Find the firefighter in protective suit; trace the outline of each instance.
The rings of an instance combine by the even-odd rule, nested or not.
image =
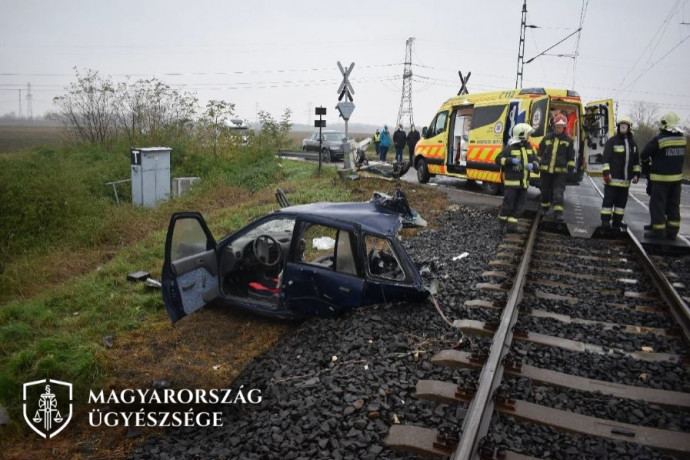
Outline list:
[[[536,154],[529,141],[529,135],[534,131],[530,125],[525,123],[521,123],[514,126],[512,130],[512,136],[508,143],[496,158],[496,163],[501,167],[504,174],[504,197],[501,209],[498,216],[501,224],[508,232],[513,233],[517,232],[518,217],[523,211],[529,184],[530,171],[537,170],[539,166]]]
[[[609,139],[604,146],[603,157],[603,164],[604,196],[600,215],[603,228],[608,229],[621,230],[622,221],[627,203],[630,184],[638,182],[640,175],[640,166],[639,153],[631,131],[632,127],[632,122],[629,118],[623,117],[617,122],[617,134]]]
[[[562,217],[566,182],[566,173],[573,173],[575,166],[575,153],[572,139],[565,132],[567,124],[567,119],[564,115],[560,114],[554,118],[554,132],[545,135],[539,145],[538,154],[540,170],[541,206],[542,212],[547,212],[553,206],[555,220],[562,221]]]
[[[660,133],[645,146],[641,154],[641,161],[646,162],[651,161],[649,178],[652,182],[650,204],[651,228],[647,227],[650,231],[645,233],[645,237],[659,239],[666,238],[671,240],[675,239],[680,229],[680,203],[684,163],[686,148],[686,137],[680,126],[680,119],[675,113],[669,112],[660,118]]]

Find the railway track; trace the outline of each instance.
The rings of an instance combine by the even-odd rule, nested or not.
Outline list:
[[[385,441],[395,449],[458,459],[483,458],[690,458],[690,314],[684,298],[675,288],[688,289],[676,280],[670,263],[663,258],[651,258],[630,232],[608,239],[578,239],[548,229],[537,216],[519,235],[506,235],[479,288],[484,297],[465,302],[468,319],[455,320],[454,325],[468,335],[491,339],[471,339],[475,344],[470,353],[451,349],[439,351],[432,359],[433,364],[453,367],[464,373],[476,373],[476,385],[462,387],[453,382],[421,380],[416,383],[416,397],[444,404],[455,404],[463,420],[460,435],[428,427],[393,425]]]

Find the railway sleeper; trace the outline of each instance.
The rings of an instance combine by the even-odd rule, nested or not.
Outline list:
[[[509,376],[529,378],[540,383],[582,391],[599,392],[606,395],[627,399],[643,401],[662,406],[690,410],[690,393],[632,386],[572,375],[565,373],[514,362],[506,358],[504,369],[504,373]],[[485,358],[480,355],[450,349],[437,352],[431,359],[431,363],[454,368],[464,368],[478,370],[482,368]]]
[[[592,344],[528,331],[520,331],[516,329],[513,332],[513,339],[528,342],[559,348],[574,352],[586,352],[604,355],[611,355],[616,354],[630,357],[637,360],[652,362],[670,362],[679,364],[685,367],[690,367],[690,361],[686,356],[670,353],[662,353],[629,351]],[[470,320],[456,320],[452,325],[464,332],[493,337],[496,328],[491,325],[482,321]]]
[[[677,453],[690,454],[690,433],[645,427],[588,416],[536,404],[520,400],[510,400],[500,397],[494,397],[494,403],[496,411],[513,417],[520,420],[548,425],[558,430],[630,442]],[[416,387],[416,396],[420,398],[445,403],[469,403],[472,399],[471,392],[466,392],[455,384],[431,380],[420,380]]]
[[[589,326],[598,326],[607,329],[616,329],[626,333],[639,335],[650,334],[668,338],[681,338],[681,334],[680,330],[671,330],[660,328],[631,325],[584,319],[538,309],[525,309],[524,312],[530,316],[537,318],[549,318],[567,324],[579,324]],[[503,306],[499,306],[489,301],[484,301],[475,300],[471,301],[466,301],[464,305],[471,308],[503,309]]]

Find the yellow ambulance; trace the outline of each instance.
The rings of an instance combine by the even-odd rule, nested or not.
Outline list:
[[[500,193],[501,173],[495,159],[509,139],[512,127],[518,123],[529,123],[535,130],[531,136],[531,142],[537,147],[543,136],[552,131],[553,118],[558,114],[564,114],[568,121],[566,133],[573,138],[576,155],[576,171],[568,176],[568,183],[579,184],[586,169],[591,172],[601,172],[603,147],[607,139],[614,134],[613,100],[596,101],[583,106],[579,94],[573,90],[542,88],[525,88],[454,96],[444,102],[429,125],[422,130],[422,138],[416,145],[413,161],[419,183],[426,183],[431,177],[442,175],[480,181],[484,191],[493,194]],[[538,185],[538,174],[534,174],[531,181],[534,185]]]

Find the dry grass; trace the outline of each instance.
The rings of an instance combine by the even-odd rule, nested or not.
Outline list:
[[[39,126],[17,125],[6,126],[2,125],[0,128],[0,153],[18,152],[31,149],[38,146],[43,146],[51,148],[56,148],[62,145],[62,140],[60,134],[60,127],[54,126]]]

